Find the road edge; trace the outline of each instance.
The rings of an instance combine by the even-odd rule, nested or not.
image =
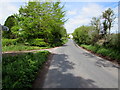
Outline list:
[[[120,68],[120,65],[117,63],[111,61],[105,58],[101,57],[96,54],[89,51],[88,50],[81,47],[77,44],[76,43],[73,39],[73,41],[76,47],[80,48],[81,49],[87,53],[91,54],[92,55],[98,59],[102,59],[108,61],[119,68]]]

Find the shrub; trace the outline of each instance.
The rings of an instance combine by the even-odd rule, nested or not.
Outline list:
[[[99,54],[101,54],[101,55],[110,57],[110,58],[118,60],[119,63],[120,61],[120,52],[117,50],[110,48],[106,48],[101,46],[97,46],[87,45],[82,44],[81,47],[83,47],[87,49],[88,50],[90,50]]]
[[[109,49],[101,48],[96,52],[105,56],[108,56],[110,52]]]
[[[40,68],[41,68],[43,64],[47,59],[47,57],[49,53],[48,51],[41,51],[39,52],[31,53],[27,53],[21,54],[14,56],[7,55],[3,55],[3,64],[2,66],[3,70],[2,74],[3,78],[2,76],[3,81],[2,79],[3,84],[3,88],[27,88],[32,87],[32,83],[35,78],[37,74],[37,72],[39,69]]]
[[[99,47],[100,46],[96,46],[86,45],[82,44],[81,46],[85,48],[94,52],[98,52],[97,51]]]
[[[33,40],[29,40],[26,44],[34,46],[39,46],[44,47],[48,46],[48,43],[44,42],[44,39],[31,39]]]
[[[17,43],[17,39],[2,39],[2,46],[3,46],[16,45]]]
[[[107,39],[110,39],[108,45],[108,47],[114,47],[115,49],[119,49],[120,44],[119,40],[120,42],[120,37],[119,39],[120,35],[120,34],[112,34],[108,36]]]

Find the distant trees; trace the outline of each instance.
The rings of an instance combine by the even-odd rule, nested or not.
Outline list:
[[[22,6],[19,10],[19,14],[15,14],[14,16],[16,19],[15,25],[11,27],[11,32],[16,35],[16,38],[20,38],[18,39],[25,42],[29,42],[32,39],[38,39],[36,38],[44,39],[44,42],[51,44],[51,45],[58,42],[62,42],[62,37],[66,37],[67,33],[65,28],[63,27],[64,23],[66,20],[64,19],[65,15],[65,11],[63,10],[64,6],[59,5],[62,3],[58,2],[28,2],[28,4],[24,6]]]
[[[90,31],[94,28],[91,26],[82,26],[76,29],[75,30],[73,34],[72,34],[74,38],[73,39],[79,44],[90,44],[92,40],[92,39],[91,35],[88,35],[92,32]]]
[[[108,47],[113,47],[118,48],[118,45],[120,44],[117,44],[118,40],[117,38],[119,34],[110,34],[111,26],[112,28],[115,18],[116,18],[114,14],[113,9],[112,11],[109,7],[108,9],[103,12],[102,11],[102,16],[98,17],[93,17],[90,24],[92,25],[88,26],[82,26],[76,29],[75,30],[73,33],[73,37],[75,41],[79,44],[87,44],[98,45],[102,45]],[[114,46],[116,45],[117,47]]]
[[[105,35],[108,33],[110,34],[110,31],[112,26],[115,19],[116,18],[112,9],[110,8],[108,8],[108,9],[103,12],[102,11],[102,16],[98,17],[93,17],[91,21],[91,25],[95,27],[95,28],[100,35],[101,32],[104,36]],[[101,19],[102,19],[102,20],[101,21]]]

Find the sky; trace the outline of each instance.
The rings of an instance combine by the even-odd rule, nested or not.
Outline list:
[[[98,17],[103,14],[102,13],[102,12],[109,8],[111,8],[114,12],[116,16],[116,18],[114,24],[114,25],[111,30],[112,33],[116,33],[118,30],[118,0],[68,0],[70,1],[66,0],[61,0],[63,1],[62,4],[65,5],[64,9],[66,12],[66,17],[64,18],[68,19],[64,26],[65,26],[66,29],[68,33],[72,33],[75,29],[83,25],[90,25],[90,20],[91,22],[92,17]],[[0,5],[0,24],[2,24],[3,25],[8,16],[12,15],[16,13],[18,13],[19,8],[24,5],[27,0],[1,0]]]
[[[65,24],[66,30],[67,28],[68,33],[72,33],[76,28],[81,26],[84,25],[90,25],[90,20],[91,22],[92,17],[98,17],[102,15],[102,11],[103,12],[109,8],[111,8],[114,12],[116,16],[115,22],[114,23],[114,27],[112,27],[111,32],[112,33],[117,31],[118,29],[118,3],[116,2],[67,2],[65,8],[65,10],[67,10],[66,14],[66,18],[68,18],[68,20]]]

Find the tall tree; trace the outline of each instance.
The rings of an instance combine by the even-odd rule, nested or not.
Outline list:
[[[29,3],[25,6],[20,8],[19,10],[19,14],[17,15],[16,16],[18,22],[15,27],[12,28],[14,32],[15,33],[21,38],[26,41],[29,41],[29,39],[33,39],[40,38],[44,39],[44,41],[51,44],[56,43],[59,41],[61,41],[62,36],[63,36],[61,32],[64,31],[63,24],[64,26],[65,18],[64,20],[65,15],[65,11],[63,9],[64,7],[60,5],[62,3],[58,2],[27,2]]]
[[[93,17],[91,21],[91,25],[95,27],[95,28],[99,35],[100,31],[101,24],[100,20],[100,16],[99,18],[95,17]]]
[[[115,18],[114,13],[112,9],[110,8],[107,9],[107,10],[103,12],[102,16],[104,20],[103,23],[104,31],[106,35],[107,30],[108,28],[109,32],[110,35],[110,31],[113,23],[116,17]]]

